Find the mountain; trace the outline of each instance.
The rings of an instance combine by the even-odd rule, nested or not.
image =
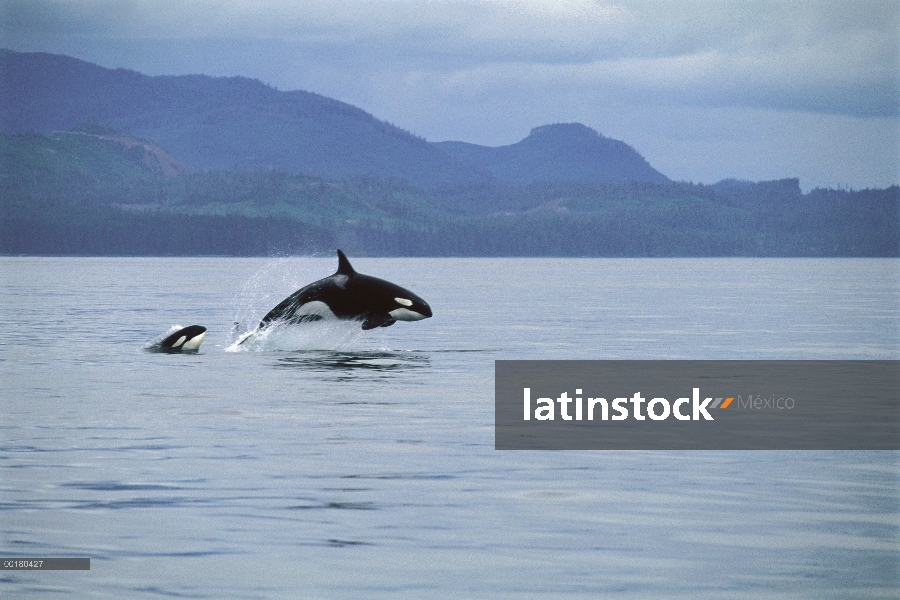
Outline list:
[[[461,142],[430,143],[346,103],[305,91],[279,91],[256,80],[241,77],[175,76],[148,76],[125,69],[108,69],[70,57],[41,53],[21,53],[0,49],[0,133],[65,131],[83,123],[103,124],[136,138],[151,140],[191,170],[272,170],[336,179],[359,176],[403,179],[423,187],[552,181],[613,182],[668,182],[629,145],[603,136],[580,124],[538,126],[521,142],[495,149]]]
[[[636,151],[624,142],[607,138],[580,123],[546,125],[532,129],[529,136],[515,144],[498,147],[489,147],[461,142],[442,142],[434,144],[461,161],[487,171],[501,181],[518,184],[559,181],[577,181],[591,183],[647,182],[654,183],[669,182],[668,178],[656,170]]]
[[[669,181],[629,146],[577,123],[540,126],[519,143],[495,148],[457,142],[429,143],[349,105],[308,92],[282,92],[246,78],[150,77],[131,71],[106,69],[68,57],[0,52],[0,254],[125,255],[266,255],[316,252],[341,247],[356,254],[468,256],[900,256],[900,188],[856,191],[818,190],[803,195],[797,178],[758,183],[730,180],[708,186]]]
[[[353,106],[317,94],[301,91],[282,92],[255,80],[239,77],[215,78],[201,75],[152,77],[124,69],[108,69],[69,57],[40,53],[19,53],[6,50],[0,52],[0,131],[5,133],[46,132],[69,129],[83,122],[107,125],[135,137],[150,139],[193,170],[276,170],[335,178],[362,175],[404,179],[423,185],[464,183],[487,179],[451,158],[432,145]]]

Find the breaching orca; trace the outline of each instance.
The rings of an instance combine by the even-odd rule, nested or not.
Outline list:
[[[178,330],[168,336],[160,342],[150,347],[150,350],[173,353],[184,352],[197,352],[207,330],[205,327],[198,325],[192,325]]]
[[[432,312],[428,304],[415,294],[397,285],[375,277],[357,273],[341,250],[337,250],[338,268],[334,274],[305,286],[285,299],[264,316],[257,329],[246,336],[240,343],[273,323],[295,324],[326,319],[359,320],[363,330],[393,325],[397,321],[414,321],[432,317]]]

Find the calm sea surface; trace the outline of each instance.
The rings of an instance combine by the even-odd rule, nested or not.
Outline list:
[[[495,359],[900,359],[900,260],[712,259],[351,259],[358,271],[392,280],[430,301],[435,318],[370,332],[319,323],[280,332],[251,350],[231,348],[234,338],[292,291],[335,270],[335,257],[282,259],[0,258],[0,556],[91,557],[91,571],[0,572],[0,596],[7,598],[668,598],[897,598],[900,575],[900,452],[505,452],[493,450],[493,364]],[[142,349],[177,324],[209,327],[200,355],[156,355]]]

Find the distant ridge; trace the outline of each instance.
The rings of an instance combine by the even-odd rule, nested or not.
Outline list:
[[[470,166],[461,165],[428,142],[383,121],[354,106],[313,93],[301,91],[282,92],[251,79],[240,77],[216,78],[200,75],[152,77],[124,69],[108,69],[70,57],[41,53],[20,53],[4,50],[0,52],[0,130],[5,133],[48,132],[69,129],[81,123],[97,123],[154,142],[193,170],[276,170],[335,178],[364,175],[386,178],[402,178],[421,185],[433,185],[487,181],[489,176],[473,173]]]
[[[608,183],[641,182],[664,183],[670,180],[655,169],[636,151],[624,142],[604,137],[594,130],[579,123],[545,125],[532,129],[529,136],[515,144],[498,147],[489,147],[461,142],[436,142],[438,147],[460,160],[486,170],[501,181],[520,184],[559,181],[577,181],[589,183]]]
[[[127,135],[152,141],[190,170],[274,170],[336,179],[359,176],[406,180],[425,187],[499,183],[518,184],[551,181],[575,181],[598,183],[669,181],[627,144],[603,136],[581,124],[558,124],[535,128],[528,137],[514,145],[492,148],[459,142],[430,143],[346,103],[305,91],[284,92],[245,77],[173,76],[148,76],[126,69],[109,69],[67,56],[0,50],[0,132],[11,133],[65,131],[85,122],[111,127]]]

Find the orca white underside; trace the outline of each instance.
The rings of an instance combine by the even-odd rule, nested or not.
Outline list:
[[[337,319],[337,317],[326,303],[319,301],[311,301],[304,304],[295,311],[293,315],[302,316],[318,316],[324,319]]]
[[[183,352],[184,350],[193,352],[198,350],[205,336],[205,332],[196,336],[184,343],[182,347]]]
[[[400,321],[416,321],[426,318],[424,315],[406,308],[398,308],[387,313],[394,319]]]

